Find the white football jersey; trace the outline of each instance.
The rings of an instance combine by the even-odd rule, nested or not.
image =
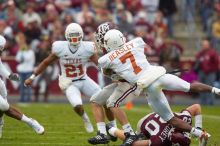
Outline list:
[[[136,83],[137,81],[144,72],[145,71],[150,68],[151,64],[150,66],[149,62],[148,62],[144,53],[145,41],[144,43],[143,39],[138,37],[126,43],[123,48],[116,50],[114,50],[101,57],[98,61],[101,68],[108,68],[112,69],[119,75],[126,80],[131,83]]]
[[[74,46],[70,46],[68,41],[55,41],[52,46],[52,53],[59,57],[59,61],[61,69],[61,75],[74,80],[82,78],[86,73],[86,69],[85,65],[89,60],[92,55],[94,55],[95,51],[95,46],[93,42],[83,41],[80,44],[79,48],[78,49],[70,48]]]

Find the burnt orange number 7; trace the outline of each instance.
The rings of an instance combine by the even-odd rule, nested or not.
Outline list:
[[[132,65],[134,71],[132,71],[136,74],[138,74],[142,69],[136,64],[135,59],[132,53],[130,51],[128,52],[119,58],[122,63],[124,64],[127,60],[128,59],[129,59]]]

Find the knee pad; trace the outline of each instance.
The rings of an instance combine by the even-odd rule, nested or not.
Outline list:
[[[8,100],[6,100],[1,97],[0,98],[0,110],[4,112],[9,110],[9,105],[7,101]]]

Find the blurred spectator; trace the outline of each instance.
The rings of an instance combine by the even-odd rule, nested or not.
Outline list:
[[[196,13],[195,9],[196,10],[195,8],[196,4],[196,0],[182,0],[181,6],[182,8],[182,15],[184,22],[194,21],[195,13]]]
[[[133,16],[137,15],[137,11],[138,12],[142,9],[142,5],[141,0],[124,0],[124,5],[126,6],[127,10],[131,12]]]
[[[176,12],[177,10],[175,0],[169,0],[163,1],[165,0],[160,0],[159,5],[159,9],[163,14],[166,20],[167,20],[168,32],[168,36],[173,37],[173,16]]]
[[[153,24],[154,23],[156,14],[158,10],[159,2],[161,0],[141,0],[141,4],[146,12],[147,12],[147,21],[151,24]]]
[[[165,41],[159,48],[158,47],[156,52],[159,54],[159,64],[165,67],[167,71],[171,71],[175,69],[180,68],[180,57],[183,52],[183,50],[182,46],[175,41],[173,40],[169,40]]]
[[[193,69],[193,62],[189,61],[187,61],[183,63],[181,67],[181,69],[186,70],[188,71],[185,71],[181,72],[180,77],[182,79],[190,83],[194,82],[198,80],[198,77],[196,73]]]
[[[37,25],[40,26],[41,26],[42,21],[41,18],[38,13],[35,12],[34,9],[33,3],[29,4],[28,3],[26,10],[26,12],[23,16],[23,22],[25,27],[27,27],[28,23],[31,22],[37,22]]]
[[[95,22],[95,20],[93,16],[89,16],[89,15],[85,17],[85,22],[81,25],[83,29],[85,36],[84,35],[84,40],[91,41],[93,41],[94,32],[96,31],[97,26]]]
[[[210,44],[209,40],[206,39],[202,41],[202,47],[201,49],[196,56],[196,66],[195,68],[198,73],[198,78],[200,82],[213,86],[213,84],[216,79],[216,74],[219,69],[219,57],[217,53],[210,45]],[[214,95],[210,93],[200,93],[201,104],[209,105],[213,105],[214,103]]]
[[[216,48],[218,53],[220,53],[220,15],[217,20],[213,23],[212,28],[212,39],[213,43],[215,49]]]
[[[47,31],[49,33],[52,31],[53,27],[53,22],[57,20],[58,18],[59,20],[59,15],[57,14],[59,14],[56,8],[53,4],[47,4],[46,7],[46,12],[43,18],[43,24],[46,32]]]
[[[34,89],[34,101],[37,102],[39,101],[39,95],[42,94],[43,94],[44,100],[44,102],[47,102],[48,100],[48,96],[49,92],[48,87],[52,79],[52,76],[54,68],[54,64],[53,64],[49,66],[43,73],[38,76],[37,77],[35,81],[34,79],[34,84],[33,84],[35,88]],[[48,36],[42,36],[42,37],[38,46],[35,53],[36,58],[36,62],[35,64],[36,66],[41,63],[41,61],[45,59],[49,54],[50,52],[51,44],[49,39]]]
[[[24,86],[24,81],[32,74],[34,67],[35,61],[35,57],[34,53],[29,47],[26,42],[26,39],[23,33],[21,32],[19,32],[16,37],[17,45],[18,43],[19,50],[16,55],[16,60],[18,63],[17,67],[17,71],[19,74],[21,78],[20,91],[20,101],[23,102],[27,102],[31,101],[32,91],[32,89]]]
[[[121,3],[117,5],[116,4],[116,9],[114,13],[113,14],[113,20],[116,25],[117,23],[117,25],[119,29],[122,33],[125,33],[125,35],[129,33],[133,33],[133,17],[131,13],[125,9],[124,5]]]
[[[209,19],[212,14],[214,10],[213,6],[214,2],[214,0],[201,0],[201,15],[203,27],[203,29],[205,32],[208,28],[208,23]]]
[[[155,38],[154,46],[156,47],[156,48],[164,43],[164,40],[167,36],[167,26],[165,22],[164,21],[163,15],[159,10],[156,15],[155,21],[153,25],[155,34],[154,38]]]
[[[6,20],[0,20],[0,34],[6,36],[8,38],[13,38],[13,31],[11,27],[9,25],[8,27],[5,21]]]
[[[27,39],[26,39],[28,44],[30,44],[33,40],[37,39],[38,40],[41,34],[41,30],[36,20],[32,19],[29,19],[27,22],[27,27],[26,25],[25,30],[24,32]]]
[[[87,3],[83,3],[82,7],[82,11],[81,11],[78,13],[77,14],[75,19],[77,23],[79,23],[81,26],[84,22],[85,23],[87,17],[94,17],[94,15],[89,9],[89,7]]]
[[[6,21],[7,25],[11,26],[14,31],[17,32],[19,30],[23,30],[22,15],[22,14],[21,10],[17,8],[14,1],[13,0],[9,0],[7,3],[7,7],[4,12],[4,18]]]

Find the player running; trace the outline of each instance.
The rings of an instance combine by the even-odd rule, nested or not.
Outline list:
[[[38,134],[43,134],[44,132],[44,127],[40,125],[37,121],[33,119],[28,117],[13,107],[9,105],[8,101],[7,100],[7,90],[5,85],[3,81],[0,78],[0,139],[2,136],[4,122],[3,117],[4,113],[5,114],[10,117],[16,119],[20,121],[22,121],[28,125]],[[20,79],[20,77],[15,73],[10,73],[5,67],[2,63],[1,58],[0,60],[0,75],[4,77],[13,81],[19,81]],[[6,39],[1,35],[0,36],[0,55],[4,49],[6,43]]]
[[[172,112],[168,102],[162,90],[164,89],[167,90],[189,92],[211,92],[215,94],[220,95],[220,89],[213,87],[200,83],[193,83],[191,84],[181,79],[174,75],[166,74],[166,70],[162,67],[158,66],[153,66],[149,64],[144,53],[144,48],[146,45],[142,38],[138,38],[134,39],[126,43],[125,38],[121,32],[117,30],[109,30],[104,37],[105,47],[108,53],[100,58],[98,62],[101,68],[106,69],[111,69],[119,75],[130,83],[137,84],[137,88],[139,88],[146,92],[148,96],[148,102],[151,108],[158,114],[167,122],[182,131],[189,132],[197,137],[201,137],[205,134],[202,130],[192,127],[178,118],[174,116]],[[132,132],[125,132],[126,138],[122,145],[123,146],[128,146],[132,144],[138,137]],[[117,101],[117,106],[126,98],[120,97]]]
[[[83,31],[80,25],[76,23],[71,23],[66,27],[65,34],[66,41],[55,41],[52,46],[52,53],[38,65],[36,69],[29,79],[26,80],[25,83],[26,86],[30,86],[37,75],[43,72],[49,65],[57,60],[59,60],[60,65],[61,69],[61,74],[59,77],[59,85],[62,90],[65,94],[77,114],[82,117],[85,127],[86,131],[89,133],[94,131],[93,127],[87,114],[84,110],[81,97],[81,92],[88,97],[91,97],[95,93],[101,90],[99,86],[90,78],[86,75],[86,65],[89,61],[94,62],[96,65],[98,60],[95,47],[93,42],[86,41],[82,41],[83,37]]]
[[[136,141],[131,145],[134,146],[185,146],[189,146],[191,142],[191,139],[189,133],[179,131],[174,128],[160,117],[157,113],[151,113],[147,115],[140,119],[137,125],[137,130],[136,134],[142,136],[141,140]],[[194,116],[195,123],[195,127],[202,129],[202,121],[201,108],[199,104],[194,104],[181,111],[180,113],[174,113],[174,115],[191,125],[192,125],[192,119]],[[109,127],[108,131],[111,135],[119,138],[123,140],[125,139],[124,132],[114,127]],[[208,138],[206,137],[202,137],[199,142],[199,146],[206,146]]]
[[[90,100],[92,106],[93,114],[93,115],[95,119],[98,131],[96,136],[89,138],[88,141],[91,144],[105,144],[109,143],[109,140],[116,141],[117,139],[113,137],[109,138],[107,134],[105,121],[104,116],[104,112],[102,106],[107,106],[107,108],[113,107],[115,108],[110,108],[112,109],[116,117],[120,116],[121,118],[120,123],[124,129],[126,131],[133,131],[127,119],[126,115],[123,110],[122,110],[116,106],[117,107],[114,107],[116,102],[118,98],[123,96],[130,99],[135,97],[139,95],[140,91],[137,90],[136,86],[133,85],[135,84],[131,84],[117,75],[118,74],[114,74],[106,73],[108,77],[112,79],[112,83],[106,86],[100,91],[93,95]],[[105,51],[104,44],[104,36],[106,32],[117,27],[116,25],[110,22],[106,22],[104,23],[99,25],[95,33],[95,35],[96,43],[99,49],[103,51],[104,54],[108,52]],[[114,126],[112,127],[117,127],[116,122],[114,121],[109,121],[111,122],[107,124]]]

